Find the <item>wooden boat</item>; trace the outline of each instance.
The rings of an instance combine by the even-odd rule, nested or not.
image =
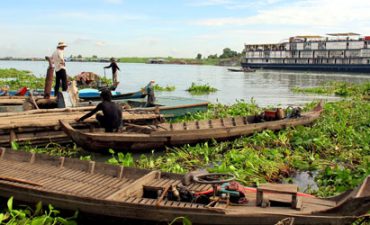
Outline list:
[[[279,120],[261,122],[257,120],[260,116],[254,116],[229,118],[178,123],[164,123],[154,126],[143,126],[139,127],[135,126],[131,127],[127,125],[126,131],[115,133],[105,133],[99,130],[95,132],[82,132],[73,128],[66,121],[60,121],[61,127],[66,134],[77,144],[87,150],[98,151],[111,148],[118,151],[139,150],[148,150],[156,148],[162,148],[165,146],[174,146],[188,144],[192,144],[212,139],[219,140],[224,140],[241,136],[253,134],[255,132],[268,129],[273,130],[278,130],[287,127],[292,127],[300,125],[306,125],[311,123],[319,117],[323,109],[321,101],[312,111],[303,114],[297,118],[287,118]]]
[[[72,140],[60,129],[59,120],[62,119],[69,122],[75,127],[86,130],[92,129],[96,126],[98,126],[97,121],[92,117],[85,120],[84,123],[76,123],[75,119],[80,117],[92,110],[96,106],[88,106],[85,107],[53,109],[33,110],[22,112],[0,113],[0,146],[10,146],[12,141],[14,141],[21,145],[25,143],[35,145],[40,145],[47,144],[51,142],[58,143],[68,143]],[[123,121],[133,123],[144,123],[148,121],[159,120],[162,115],[156,114],[152,111],[148,111],[144,112],[139,110],[133,111],[125,111],[122,113]]]
[[[75,123],[75,119],[82,116],[93,109],[98,102],[92,102],[87,106],[83,106],[71,108],[47,109],[33,110],[22,112],[14,112],[0,113],[0,146],[10,146],[10,142],[15,141],[19,144],[28,143],[43,145],[51,142],[63,144],[71,142],[71,139],[60,129],[59,120],[61,119],[71,123],[73,127],[78,127],[79,130],[87,130],[97,127],[97,123],[94,117],[89,118],[82,124]],[[163,118],[170,118],[196,112],[207,110],[208,102],[200,100],[176,97],[158,97],[154,107],[143,107],[147,102],[143,99],[132,99],[128,101],[123,101],[134,107],[130,109],[126,109],[126,104],[123,108],[123,121],[138,124],[154,123],[152,121],[159,121]],[[18,99],[15,96],[8,100]],[[7,107],[13,107],[11,105]],[[2,107],[0,107],[1,112]]]
[[[208,103],[207,101],[190,98],[179,97],[171,96],[161,96],[157,97],[152,107],[147,107],[147,99],[131,99],[123,102],[128,104],[131,107],[133,111],[137,110],[144,111],[159,111],[161,115],[165,115],[168,118],[174,117],[185,116],[185,115],[200,112],[204,112],[208,110]]]
[[[147,96],[146,92],[142,90],[139,91],[127,93],[122,93],[114,91],[112,95],[112,100],[132,99],[139,98],[143,98]],[[84,89],[81,89],[79,93],[79,98],[84,100],[93,101],[97,101],[101,100],[100,95],[100,91],[99,91],[95,89],[88,89],[84,91]]]
[[[233,72],[253,72],[257,71],[255,69],[247,68],[228,68],[227,67],[228,71]]]
[[[271,225],[287,218],[293,219],[295,225],[305,224],[332,225],[350,224],[355,220],[364,216],[370,209],[370,177],[366,178],[360,186],[353,190],[331,198],[320,198],[297,192],[297,187],[292,185],[272,184],[260,185],[257,189],[245,187],[231,181],[233,177],[226,179],[220,174],[191,174],[185,175],[110,165],[99,162],[89,161],[17,151],[0,148],[0,196],[7,198],[11,196],[18,200],[34,203],[41,201],[45,204],[51,204],[57,208],[79,211],[85,213],[114,217],[118,222],[120,218],[142,219],[160,222],[171,222],[175,217],[186,216],[195,224]],[[238,188],[233,191],[228,189],[233,186]]]
[[[147,94],[142,90],[138,90],[140,91],[125,93],[118,92],[116,91],[112,91],[112,99],[115,100],[128,99],[143,98],[147,96]],[[85,89],[81,89],[79,92],[79,98],[82,99],[92,101],[100,101],[100,92],[98,89],[86,88]],[[17,99],[16,103],[12,103],[15,104],[22,104],[21,100],[24,100],[29,97],[29,91],[23,96],[18,96],[14,95],[15,91],[10,91],[9,94],[11,95],[4,96],[0,96],[0,100],[4,101],[7,99]],[[33,90],[32,94],[37,98],[42,98],[43,96],[43,91],[39,90]],[[51,94],[54,95],[54,91],[51,91]]]

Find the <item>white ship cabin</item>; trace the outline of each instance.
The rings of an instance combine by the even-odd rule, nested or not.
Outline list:
[[[360,34],[354,33],[333,33],[326,36],[316,36],[308,35],[291,37],[287,41],[275,44],[257,44],[245,45],[245,59],[246,63],[291,63],[295,64],[299,63],[306,64],[318,63],[323,64],[327,63],[332,64],[342,63],[349,64],[370,64],[370,36],[360,36]]]

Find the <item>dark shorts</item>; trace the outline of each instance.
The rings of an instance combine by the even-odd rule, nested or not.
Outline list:
[[[105,132],[111,132],[118,131],[119,128],[121,124],[120,123],[116,123],[112,122],[108,117],[107,119],[104,115],[100,114],[98,114],[97,113],[96,118],[99,122],[100,126],[104,128],[105,130]]]

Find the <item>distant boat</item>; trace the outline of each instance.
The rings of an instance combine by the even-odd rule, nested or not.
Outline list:
[[[330,198],[321,198],[298,192],[296,185],[288,184],[260,184],[257,188],[247,187],[233,181],[235,177],[230,174],[223,174],[189,173],[184,175],[166,172],[128,167],[120,165],[111,165],[99,162],[20,151],[16,151],[0,148],[0,197],[7,198],[13,196],[15,200],[23,201],[32,204],[40,201],[45,204],[51,204],[55,207],[95,215],[115,217],[116,221],[122,223],[128,218],[142,220],[149,220],[158,224],[167,224],[175,219],[185,217],[195,224],[230,225],[269,225],[273,224],[316,225],[348,225],[360,218],[365,219],[370,209],[370,177],[365,178],[362,184],[356,188]]]
[[[247,68],[228,68],[228,71],[233,72],[253,72],[257,71],[255,69]]]
[[[286,70],[321,71],[344,72],[351,72],[370,73],[370,36],[361,36],[355,33],[334,33],[327,36],[307,35],[291,37],[286,41],[273,44],[246,44],[244,51],[244,58],[241,64],[242,68],[248,68]]]

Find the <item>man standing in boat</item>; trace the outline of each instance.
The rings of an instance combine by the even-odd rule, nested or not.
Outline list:
[[[63,42],[59,42],[56,49],[51,58],[52,62],[54,65],[56,73],[56,80],[54,90],[54,96],[58,96],[57,95],[59,91],[60,83],[62,83],[62,91],[67,91],[67,80],[66,67],[64,57],[64,48],[68,46]]]
[[[105,128],[105,132],[109,132],[118,131],[121,125],[122,121],[122,111],[120,107],[114,102],[111,101],[112,98],[111,91],[107,89],[103,89],[101,92],[100,97],[102,98],[102,102],[97,105],[95,109],[78,119],[76,119],[77,122],[81,122],[86,119],[90,117],[96,113],[101,110],[103,112],[103,116],[100,113],[96,115],[96,119],[98,120],[100,125],[104,128]]]
[[[112,73],[113,87],[117,87],[119,83],[118,76],[118,70],[120,70],[120,69],[117,64],[115,59],[113,58],[110,59],[111,63],[109,66],[104,67],[104,69],[112,68]]]

